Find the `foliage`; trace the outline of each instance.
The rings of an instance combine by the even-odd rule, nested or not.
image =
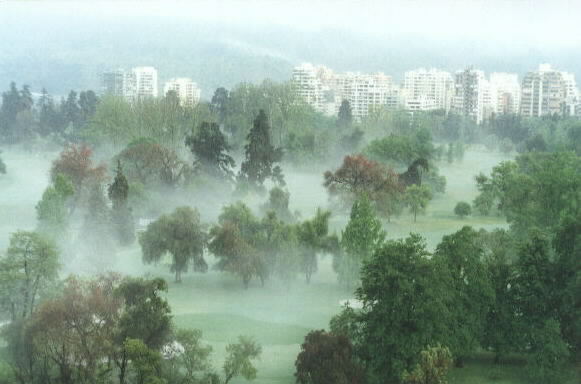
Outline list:
[[[410,211],[414,216],[414,223],[417,219],[417,214],[425,212],[428,202],[432,199],[432,194],[430,188],[426,186],[411,185],[406,189],[404,198],[405,204],[409,207]]]
[[[226,347],[227,356],[223,366],[224,376],[224,384],[228,384],[233,378],[240,375],[247,380],[252,380],[256,378],[257,371],[251,361],[260,357],[262,349],[253,339],[244,336],[240,336],[238,342],[234,344],[228,344]]]
[[[270,134],[270,125],[266,113],[261,109],[254,121],[254,124],[247,137],[248,142],[245,146],[245,160],[242,162],[239,177],[243,181],[247,183],[253,188],[261,188],[264,182],[267,178],[271,178],[276,182],[280,184],[284,183],[281,172],[280,167],[274,165],[282,160],[282,150],[274,147],[271,143]]]
[[[148,225],[146,231],[138,238],[142,249],[144,263],[159,262],[166,253],[170,254],[172,258],[171,270],[175,273],[175,282],[181,282],[182,272],[187,272],[189,263],[193,263],[194,270],[203,272],[207,271],[207,265],[203,257],[204,249],[207,242],[207,236],[200,221],[199,213],[189,207],[180,207],[175,209],[173,213],[162,216]]]
[[[405,372],[403,376],[403,383],[408,384],[447,384],[447,374],[453,364],[452,356],[448,348],[438,345],[434,347],[429,346],[421,352],[420,362],[416,366],[410,373]]]
[[[112,222],[117,240],[121,245],[128,245],[133,243],[135,239],[135,231],[133,219],[131,211],[127,204],[129,193],[129,184],[122,170],[120,161],[118,161],[116,175],[113,182],[108,189],[108,194],[109,198],[112,202]]]
[[[186,146],[188,146],[196,158],[194,165],[194,169],[212,177],[220,179],[231,180],[234,176],[232,169],[235,165],[235,160],[227,153],[231,148],[228,144],[217,123],[211,123],[203,121],[195,135],[188,135],[185,140]]]
[[[463,364],[462,359],[470,354],[479,345],[480,337],[484,330],[486,318],[494,299],[494,293],[488,273],[483,261],[484,250],[480,242],[478,233],[470,227],[466,226],[456,233],[443,237],[434,254],[433,259],[440,273],[440,278],[447,284],[451,318],[450,325],[454,331],[452,336],[447,342],[459,365]]]
[[[74,187],[70,180],[64,174],[58,174],[55,179],[52,185],[48,186],[43,193],[42,198],[35,207],[36,208],[38,223],[38,231],[53,236],[59,236],[64,234],[68,226],[68,222],[70,214],[69,200],[74,194]]]
[[[369,200],[365,195],[363,197],[355,201],[351,210],[350,219],[344,231],[342,232],[341,245],[344,251],[340,260],[337,271],[339,280],[348,286],[356,286],[359,279],[359,273],[362,263],[370,259],[375,250],[381,246],[384,240],[386,235],[382,228],[381,222],[377,217]]]
[[[318,208],[315,215],[312,219],[306,220],[297,225],[297,229],[301,255],[301,270],[305,275],[307,283],[310,283],[312,275],[317,271],[318,267],[317,254],[320,252],[330,252],[328,253],[338,252],[338,243],[337,239],[329,234],[328,222],[331,215],[331,211],[324,211]]]
[[[370,260],[364,263],[361,276],[361,287],[357,289],[356,296],[363,304],[362,314],[356,318],[362,328],[362,335],[359,347],[362,360],[366,362],[366,368],[372,383],[399,382],[405,370],[411,370],[419,360],[421,350],[427,345],[446,341],[449,324],[449,308],[447,304],[447,292],[439,274],[430,261],[428,252],[422,239],[417,235],[412,235],[405,240],[389,241],[376,251]]]
[[[454,209],[454,213],[462,219],[467,216],[471,215],[471,207],[469,203],[465,202],[462,201],[457,203]]]
[[[275,213],[277,218],[281,219],[285,222],[292,222],[296,220],[295,216],[290,212],[289,207],[290,193],[286,191],[279,187],[275,186],[269,192],[269,197],[267,202],[262,206],[262,210],[266,212],[270,212],[271,211]]]
[[[4,257],[0,258],[0,312],[4,318],[7,314],[12,322],[23,320],[30,316],[50,286],[58,277],[59,264],[57,248],[53,241],[36,232],[19,231],[11,235],[9,246]]]
[[[186,181],[191,173],[191,169],[186,163],[182,161],[174,151],[158,143],[152,139],[144,138],[140,138],[129,143],[125,149],[118,154],[117,159],[121,161],[128,179],[130,183],[139,183],[146,186],[153,185],[161,185],[170,187],[174,187]]]
[[[558,321],[551,319],[544,322],[540,328],[535,330],[532,335],[533,349],[528,361],[527,368],[531,381],[535,383],[557,384],[565,382],[569,375],[568,363],[569,352],[567,348],[567,344],[563,341]]]
[[[94,166],[92,158],[93,151],[86,145],[74,145],[69,145],[60,153],[59,158],[54,161],[51,168],[51,179],[54,183],[59,174],[65,175],[73,184],[77,193],[80,193],[83,187],[91,184],[100,182],[104,179],[106,170],[104,165]]]
[[[526,153],[518,156],[515,162],[504,162],[494,168],[490,177],[480,174],[476,179],[480,194],[473,204],[484,214],[489,207],[496,205],[501,213],[505,215],[513,230],[520,236],[525,235],[528,229],[535,227],[554,231],[561,217],[566,214],[575,215],[581,205],[579,201],[580,196],[578,192],[581,187],[581,158],[573,153],[569,152],[558,152],[556,153]]]
[[[388,217],[399,212],[400,201],[403,189],[398,180],[397,174],[391,169],[387,168],[376,162],[369,160],[362,156],[359,155],[355,156],[346,156],[341,167],[334,172],[328,171],[324,174],[324,185],[332,197],[337,197],[345,206],[351,206],[355,200],[365,194],[374,204],[379,212]]]
[[[337,335],[320,330],[316,331],[312,331],[305,336],[305,341],[301,346],[301,350],[295,363],[296,369],[295,375],[297,384],[359,384],[365,382],[365,375],[363,369],[354,361],[353,348],[348,338],[343,335]]]

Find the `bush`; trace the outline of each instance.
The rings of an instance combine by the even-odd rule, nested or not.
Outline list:
[[[465,202],[459,202],[454,209],[454,213],[461,218],[463,218],[471,214],[471,207],[469,203]]]

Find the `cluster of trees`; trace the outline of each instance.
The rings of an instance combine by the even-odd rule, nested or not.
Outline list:
[[[494,210],[504,215],[514,231],[521,235],[534,227],[550,231],[556,227],[564,215],[576,215],[579,211],[581,200],[579,193],[581,189],[581,158],[573,152],[532,152],[519,155],[514,161],[506,161],[493,168],[490,176],[480,174],[476,176],[476,184],[480,193],[474,201],[473,207],[482,214],[488,214]]]
[[[329,381],[307,381],[308,377],[340,375],[332,382],[352,382],[350,377],[358,377],[354,382],[437,383],[441,381],[420,381],[426,370],[447,371],[452,360],[458,366],[462,366],[465,358],[480,348],[492,350],[499,362],[511,352],[525,353],[528,361],[527,368],[534,383],[562,383],[569,373],[569,358],[579,350],[579,261],[581,216],[561,223],[552,241],[540,234],[533,234],[524,242],[516,242],[509,232],[499,230],[492,232],[476,231],[468,226],[444,238],[432,254],[427,250],[423,239],[415,234],[406,239],[383,242],[371,256],[363,261],[360,286],[356,291],[356,298],[364,305],[360,311],[347,307],[331,321],[330,332],[309,334],[297,359],[297,379],[302,383]],[[442,350],[434,351],[430,346],[443,345]],[[434,354],[434,359],[427,359],[426,353]]]
[[[509,152],[514,149],[520,152],[544,152],[573,151],[581,156],[581,122],[577,119],[569,117],[551,116],[546,116],[539,118],[528,118],[515,115],[499,115],[488,121],[483,129],[490,134],[483,141],[491,148],[497,147],[504,152]]]
[[[52,96],[44,88],[35,104],[30,87],[25,85],[19,90],[17,86],[13,81],[7,91],[2,93],[2,104],[0,108],[0,141],[10,144],[30,141],[37,137],[51,137],[58,143],[65,141],[75,141],[80,139],[82,131],[96,112],[99,100],[94,91],[90,90],[78,93],[73,90],[57,104]]]
[[[176,383],[227,384],[235,377],[242,376],[250,380],[256,377],[257,371],[252,362],[261,354],[261,347],[252,339],[244,337],[226,347],[226,356],[221,375],[211,364],[212,347],[203,344],[201,331],[177,329],[172,324],[170,306],[164,297],[168,286],[163,279],[123,278],[115,274],[102,275],[88,279],[72,276],[63,281],[58,281],[59,259],[56,245],[48,238],[36,232],[17,232],[11,236],[9,248],[0,260],[0,318],[8,320],[2,328],[2,336],[7,344],[3,346],[3,359],[11,368],[0,380],[25,384],[55,382],[68,384],[77,383],[117,383],[121,384]]]
[[[480,174],[477,178],[480,194],[474,204],[477,209],[495,206],[509,221],[511,230],[477,231],[469,227],[444,237],[433,253],[429,252],[421,236],[412,235],[406,239],[385,241],[377,228],[373,213],[367,213],[365,241],[370,251],[357,259],[361,275],[354,295],[362,304],[360,311],[347,307],[331,321],[329,332],[318,331],[308,336],[297,359],[297,381],[308,384],[308,377],[322,377],[321,381],[348,382],[440,383],[452,362],[461,367],[465,359],[480,348],[494,352],[496,362],[500,362],[511,353],[518,353],[526,357],[531,383],[564,383],[571,372],[571,360],[578,356],[580,335],[581,215],[579,197],[581,182],[581,162],[574,152],[530,152],[497,166],[489,177]],[[458,203],[455,212],[461,216],[469,214],[470,204]],[[343,367],[330,372],[325,367]],[[362,244],[355,249],[365,250]]]
[[[206,272],[208,267],[203,255],[207,249],[218,259],[213,268],[238,276],[246,289],[253,279],[259,279],[262,285],[272,276],[288,283],[301,272],[309,283],[313,273],[317,271],[317,254],[337,252],[338,241],[335,235],[329,235],[328,223],[330,212],[318,210],[313,218],[299,222],[286,222],[278,218],[275,211],[268,211],[264,217],[258,218],[242,201],[224,207],[217,223],[207,230],[205,225],[201,223],[198,212],[188,207],[177,208],[172,214],[163,216],[149,224],[139,241],[142,248],[144,263],[158,262],[168,253],[171,258],[171,270],[175,272],[176,282],[180,282],[182,272],[186,272],[191,263],[195,271]]]

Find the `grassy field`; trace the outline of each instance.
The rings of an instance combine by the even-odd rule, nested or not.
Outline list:
[[[203,274],[187,274],[182,284],[175,284],[167,266],[142,266],[138,246],[119,251],[110,269],[127,274],[165,277],[170,283],[168,298],[173,312],[176,325],[180,327],[202,329],[205,341],[214,347],[213,361],[216,367],[220,367],[224,357],[224,349],[227,343],[236,341],[239,335],[254,336],[263,347],[262,359],[257,363],[258,371],[257,384],[293,384],[294,361],[306,333],[313,329],[327,328],[330,318],[340,311],[340,302],[354,295],[338,285],[328,256],[320,260],[319,270],[309,285],[300,278],[288,287],[271,281],[263,288],[253,281],[248,290],[244,290],[240,281],[231,276],[213,271]],[[507,226],[502,218],[472,216],[462,220],[453,215],[453,208],[458,201],[472,201],[477,193],[472,176],[480,172],[489,172],[493,166],[506,158],[485,151],[469,150],[461,163],[441,164],[441,171],[447,178],[447,192],[432,201],[425,215],[419,216],[416,224],[408,213],[385,224],[389,238],[399,238],[413,232],[423,234],[431,250],[442,238],[466,225],[490,229]],[[35,224],[34,206],[41,196],[48,179],[48,171],[53,154],[18,153],[6,151],[3,155],[10,174],[0,177],[0,248],[5,249],[9,234],[17,229],[33,229]],[[489,356],[484,355],[467,362],[466,367],[452,371],[450,383],[486,383],[519,384],[527,382],[521,364],[511,364],[495,368]],[[291,209],[301,211],[303,218],[310,217],[318,206],[327,207],[327,195],[322,185],[322,174],[287,174],[288,187],[291,193]],[[347,215],[332,216],[332,229],[339,232],[347,222]]]

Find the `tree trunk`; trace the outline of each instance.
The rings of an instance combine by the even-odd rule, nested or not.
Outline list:
[[[417,221],[417,211],[414,211],[414,223],[418,222]]]

